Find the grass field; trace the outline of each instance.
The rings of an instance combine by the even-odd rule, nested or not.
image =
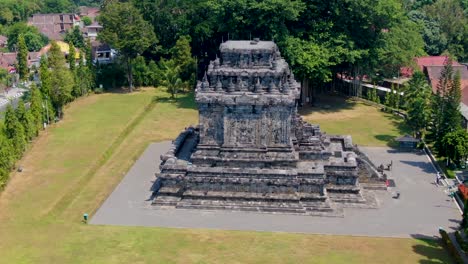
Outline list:
[[[112,94],[94,95],[78,100],[65,110],[65,119],[44,132],[34,143],[20,163],[24,168],[23,173],[14,173],[9,184],[0,197],[0,263],[400,263],[450,263],[450,259],[438,242],[413,239],[377,238],[276,233],[154,228],[138,227],[94,226],[80,223],[82,214],[86,212],[92,215],[120,181],[130,167],[150,142],[172,139],[186,126],[197,123],[197,112],[189,95],[174,103],[170,101],[167,94],[150,89],[130,94]]]
[[[407,134],[411,134],[409,129],[404,123],[402,118],[381,111],[377,108],[358,101],[354,101],[340,97],[323,97],[319,99],[320,105],[316,107],[304,107],[300,111],[306,121],[319,124],[322,130],[329,134],[348,134],[352,136],[354,144],[366,146],[395,146],[394,138]]]

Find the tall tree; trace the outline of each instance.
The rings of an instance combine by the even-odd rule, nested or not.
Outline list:
[[[45,105],[43,105],[42,95],[40,90],[34,85],[32,85],[31,88],[30,110],[33,117],[36,128],[37,132],[38,131],[42,128],[44,120],[43,117],[43,110],[45,107]]]
[[[468,156],[468,132],[462,129],[458,129],[448,133],[443,137],[442,141],[444,148],[445,155],[451,160],[455,162],[455,163],[459,165],[461,161],[465,161]]]
[[[62,118],[62,110],[64,105],[69,102],[72,98],[72,92],[74,85],[74,79],[72,74],[66,67],[65,57],[60,48],[55,41],[53,41],[49,53],[49,65],[51,72],[51,83],[50,98],[55,108],[59,118]]]
[[[4,122],[5,126],[5,134],[11,142],[14,153],[16,159],[20,158],[24,151],[26,146],[26,137],[23,125],[19,121],[16,114],[11,105],[8,105],[5,114],[5,118]]]
[[[133,83],[132,62],[134,58],[141,54],[157,41],[152,26],[146,21],[143,18],[139,11],[130,3],[123,3],[112,1],[105,5],[101,12],[101,14],[98,18],[100,23],[103,25],[103,29],[99,35],[100,39],[117,49],[125,61],[130,92],[133,90]]]
[[[39,32],[37,28],[26,24],[22,22],[16,23],[9,27],[6,33],[8,40],[8,47],[11,52],[17,50],[18,44],[18,39],[19,35],[23,35],[28,51],[38,51],[48,42],[48,38]]]
[[[187,87],[192,87],[195,85],[196,75],[195,77],[196,69],[196,61],[192,56],[190,44],[190,36],[181,36],[177,41],[175,45],[171,50],[173,60],[174,60],[176,65],[180,66],[180,77]]]
[[[40,62],[39,75],[41,83],[40,87],[41,91],[44,96],[50,96],[51,86],[51,81],[50,77],[49,64],[47,58],[43,55],[41,58]]]
[[[413,76],[407,84],[407,88],[404,94],[404,98],[408,116],[406,120],[408,124],[412,129],[415,135],[424,136],[425,129],[430,122],[431,112],[430,105],[431,101],[430,100],[432,94],[431,89],[426,80],[425,76],[422,72],[418,71],[413,74]]]
[[[25,105],[23,100],[20,99],[17,106],[15,110],[15,113],[18,119],[18,120],[23,126],[26,138],[26,140],[30,140],[37,136],[37,132],[38,132],[36,124],[34,123],[34,119],[29,109],[26,109]]]
[[[69,45],[68,62],[70,71],[73,73],[74,73],[76,66],[76,52],[74,44],[71,42],[70,41]]]
[[[74,46],[80,48],[80,49],[85,47],[85,41],[82,33],[79,27],[80,26],[75,26],[71,31],[67,31],[67,32],[65,36],[64,41],[68,43],[73,43]]]
[[[17,58],[18,70],[20,77],[21,80],[25,80],[28,76],[28,67],[27,62],[28,52],[24,37],[21,33],[18,38],[18,49]]]

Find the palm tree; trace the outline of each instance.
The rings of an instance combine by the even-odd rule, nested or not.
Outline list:
[[[180,77],[180,70],[179,66],[175,65],[175,63],[173,60],[169,60],[162,63],[163,67],[163,84],[168,90],[171,94],[171,97],[173,100],[181,87],[182,89],[183,83]]]

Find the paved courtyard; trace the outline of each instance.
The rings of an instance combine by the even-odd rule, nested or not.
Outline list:
[[[322,217],[276,214],[267,214],[247,212],[207,211],[172,209],[155,209],[150,205],[151,187],[154,181],[154,175],[159,165],[159,156],[170,148],[170,142],[152,143],[137,161],[117,187],[91,219],[90,224],[137,226],[148,226],[186,228],[206,228],[236,230],[248,230],[351,235],[401,237],[430,237],[438,234],[438,226],[448,229],[456,227],[461,217],[458,208],[448,196],[444,187],[438,187],[433,184],[435,177],[435,170],[424,153],[409,153],[399,152],[386,148],[361,148],[377,164],[386,164],[393,160],[393,171],[387,174],[394,180],[396,186],[389,191],[377,191],[376,195],[380,205],[380,209],[344,209],[345,217]],[[401,195],[398,200],[391,197],[393,191],[399,191]]]

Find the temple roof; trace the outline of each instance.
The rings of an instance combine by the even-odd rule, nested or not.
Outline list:
[[[220,45],[220,48],[221,52],[225,50],[273,50],[277,48],[277,46],[274,42],[270,41],[263,41],[251,40],[253,41],[245,40],[238,40],[234,41],[230,40],[225,42]]]

